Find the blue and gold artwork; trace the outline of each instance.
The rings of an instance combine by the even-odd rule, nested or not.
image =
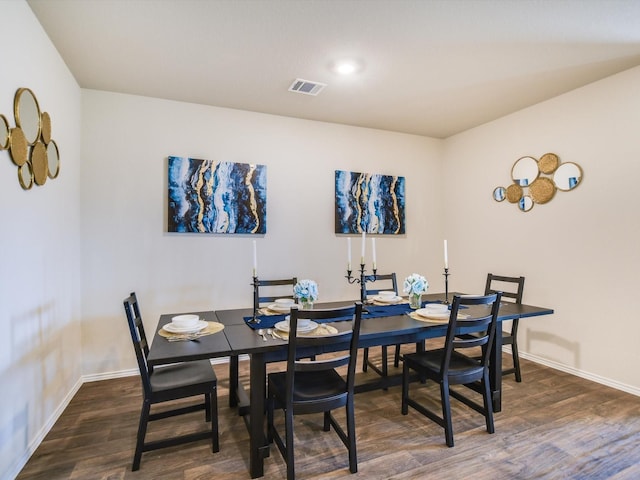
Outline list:
[[[335,233],[348,234],[355,234],[363,232],[378,234],[405,234],[405,178],[394,176],[343,171],[335,171]]]
[[[266,166],[240,163],[226,162],[169,156],[168,161],[168,232],[257,234],[266,234]]]

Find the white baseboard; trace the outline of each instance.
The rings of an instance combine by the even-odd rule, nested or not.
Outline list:
[[[622,391],[638,396],[640,396],[640,388],[635,387],[584,371],[574,368],[531,354],[524,352],[519,352],[520,357],[545,366],[582,378],[610,387]],[[511,353],[510,346],[503,347],[503,351]]]
[[[84,382],[81,377],[74,385],[56,409],[51,415],[47,421],[40,429],[29,443],[26,449],[21,456],[17,458],[13,464],[8,470],[8,479],[16,478],[17,476],[24,467],[31,456],[36,450],[72,400]]]

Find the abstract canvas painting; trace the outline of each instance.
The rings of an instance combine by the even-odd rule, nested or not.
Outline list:
[[[405,178],[394,176],[343,171],[335,171],[335,233],[354,234],[363,232],[379,234],[405,234]]]
[[[168,232],[266,234],[266,166],[240,163],[226,162],[170,156],[168,160]]]

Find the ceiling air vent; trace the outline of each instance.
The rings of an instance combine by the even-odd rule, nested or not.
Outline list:
[[[296,79],[289,88],[289,91],[303,94],[316,96],[326,85],[322,83],[309,81],[302,79]]]

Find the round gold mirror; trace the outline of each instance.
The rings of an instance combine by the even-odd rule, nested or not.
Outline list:
[[[538,163],[536,159],[529,156],[520,158],[516,161],[512,168],[511,176],[513,181],[520,186],[525,187],[533,183],[539,175]]]
[[[16,93],[14,103],[14,113],[17,127],[21,128],[29,144],[32,145],[37,141],[40,135],[41,121],[41,115],[39,106],[36,97],[30,89],[26,88],[20,88]]]
[[[495,188],[493,192],[493,196],[494,200],[498,202],[502,202],[506,197],[506,190],[504,187],[500,186]]]
[[[535,203],[542,204],[546,203],[552,199],[555,193],[556,189],[554,184],[550,178],[544,177],[538,177],[529,187],[529,191],[531,197]]]
[[[9,138],[10,140],[9,132],[10,134],[8,121],[4,115],[0,114],[0,150],[7,149],[9,146]]]
[[[60,169],[60,164],[59,151],[55,140],[51,140],[47,146],[47,152],[48,174],[49,178],[54,179],[58,176]]]
[[[531,197],[527,195],[526,195],[522,197],[518,203],[518,207],[521,211],[526,212],[530,211],[533,207],[534,203]]]
[[[556,187],[560,190],[565,191],[569,191],[577,187],[580,183],[582,179],[582,171],[579,165],[571,162],[561,164],[554,174],[553,179]]]
[[[26,162],[18,168],[18,176],[19,182],[23,189],[28,190],[33,186],[33,175],[30,163]]]

